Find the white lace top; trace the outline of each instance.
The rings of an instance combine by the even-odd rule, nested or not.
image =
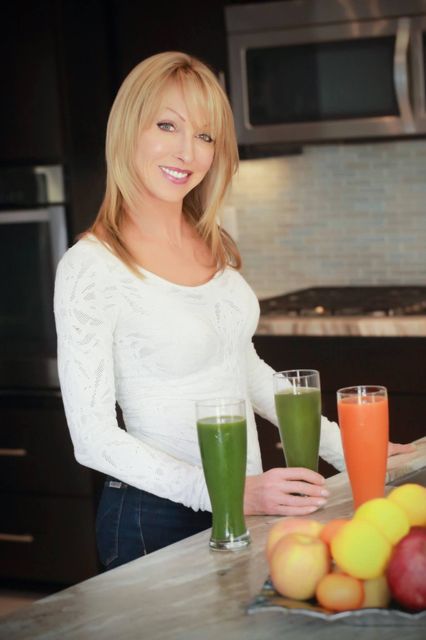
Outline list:
[[[80,241],[66,252],[58,267],[55,291],[55,311],[58,340],[59,375],[66,414],[77,460],[83,464],[139,488],[198,510],[211,508],[202,470],[196,432],[195,402],[201,399],[225,397],[241,397],[247,400],[248,475],[261,474],[262,466],[253,409],[276,425],[272,381],[273,370],[258,357],[251,342],[259,319],[259,306],[255,294],[240,274],[231,268],[217,273],[208,283],[198,286],[180,286],[142,269],[144,279],[137,278],[108,250],[93,235]],[[320,454],[338,468],[342,468],[342,452],[338,426],[323,418]],[[116,422],[115,401],[121,406],[127,431],[120,429]]]

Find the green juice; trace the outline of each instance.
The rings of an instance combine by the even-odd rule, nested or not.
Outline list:
[[[293,389],[283,391],[275,395],[275,403],[279,426],[280,434],[287,466],[292,467],[303,467],[318,471],[318,460],[321,419],[321,398],[319,389],[309,388],[299,388],[295,393]]]
[[[206,417],[197,421],[198,438],[205,478],[212,506],[213,519],[212,526],[212,539],[223,540],[229,537],[235,538],[246,533],[246,528],[243,511],[243,502],[245,483],[247,446],[246,425],[246,420],[239,416],[225,416],[220,418],[214,417]]]

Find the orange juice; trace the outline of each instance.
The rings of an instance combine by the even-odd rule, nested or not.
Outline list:
[[[388,402],[386,391],[383,387],[384,394],[372,393],[353,395],[345,395],[345,390],[338,391],[338,409],[339,421],[346,465],[351,485],[355,508],[364,502],[370,499],[384,496],[385,477],[386,473],[389,423],[388,418]]]

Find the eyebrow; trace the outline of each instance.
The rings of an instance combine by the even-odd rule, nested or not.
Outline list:
[[[171,111],[177,115],[183,122],[186,122],[186,120],[182,115],[172,108],[171,107],[167,107],[165,108]]]
[[[166,110],[169,110],[176,114],[183,122],[186,122],[186,119],[178,112],[174,109],[168,106],[169,107],[165,107]],[[209,128],[208,122],[201,127],[202,128]]]

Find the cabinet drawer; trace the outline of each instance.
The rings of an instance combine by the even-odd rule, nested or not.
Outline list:
[[[71,584],[88,578],[96,574],[98,569],[96,550],[93,503],[89,499],[83,498],[26,497],[0,493],[0,505],[2,516],[0,526],[0,578],[30,580]]]
[[[90,472],[75,461],[71,440],[62,407],[60,406],[42,407],[37,406],[20,408],[4,406],[0,407],[0,485],[3,490],[26,491],[55,494],[80,495],[89,495],[92,489]]]

